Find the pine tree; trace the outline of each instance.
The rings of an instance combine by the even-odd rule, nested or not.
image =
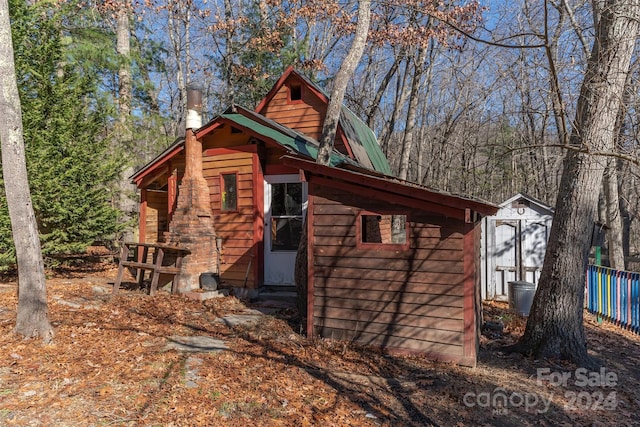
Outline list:
[[[237,13],[236,18],[228,17],[231,21],[235,20],[241,24],[218,23],[214,26],[221,34],[229,30],[225,48],[226,61],[214,62],[220,77],[226,84],[225,89],[230,95],[219,94],[218,96],[228,101],[251,108],[255,107],[282,74],[289,66],[300,62],[308,48],[308,38],[297,39],[291,18],[284,4],[277,5],[262,1],[257,1],[244,6],[228,4],[234,9],[228,13]]]
[[[117,230],[118,211],[111,206],[110,184],[120,171],[120,162],[109,152],[108,141],[101,133],[106,126],[105,104],[98,94],[99,76],[89,67],[83,67],[83,63],[74,61],[73,52],[68,48],[73,38],[65,30],[63,22],[68,15],[64,5],[57,9],[46,3],[36,3],[29,6],[19,0],[10,0],[10,6],[18,83],[23,109],[24,136],[31,193],[41,235],[43,254],[82,253],[93,241],[113,235]],[[0,237],[0,247],[10,247],[10,237],[2,233]],[[0,200],[0,228],[4,223],[4,200]]]

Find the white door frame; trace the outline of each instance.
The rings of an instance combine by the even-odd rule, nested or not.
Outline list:
[[[264,286],[275,285],[295,286],[295,282],[294,277],[296,250],[286,251],[272,251],[271,230],[271,185],[283,183],[302,183],[302,210],[303,222],[306,215],[308,195],[307,183],[301,181],[299,174],[288,174],[286,175],[264,175],[264,182]]]

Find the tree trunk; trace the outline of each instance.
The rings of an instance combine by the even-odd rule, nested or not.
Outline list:
[[[130,40],[131,36],[130,23],[130,6],[128,0],[121,0],[117,12],[117,26],[116,30],[117,42],[116,51],[121,60],[118,74],[119,82],[119,121],[123,129],[120,131],[126,136],[131,136],[128,127],[129,117],[131,110],[132,85],[131,78],[130,53]]]
[[[426,49],[423,47],[419,47],[414,56],[413,65],[414,69],[410,92],[406,126],[405,126],[398,176],[400,179],[407,180],[409,176],[410,160],[411,156],[414,155],[416,118],[418,108],[419,96],[421,86],[421,82],[424,69],[424,64],[426,57]]]
[[[231,104],[235,103],[236,94],[235,93],[235,87],[236,83],[234,79],[233,68],[235,49],[236,49],[233,36],[233,31],[231,27],[227,27],[225,31],[225,53],[223,57],[224,66],[223,77],[228,92],[227,94],[228,104]],[[224,8],[225,20],[229,22],[234,19],[233,14],[233,10],[234,8],[230,0],[224,0]]]
[[[557,357],[569,360],[581,366],[594,368],[598,365],[587,353],[583,322],[584,284],[592,229],[597,212],[597,206],[606,159],[588,153],[611,151],[614,145],[615,135],[614,128],[638,31],[637,15],[639,0],[608,0],[601,11],[601,18],[598,23],[595,41],[582,86],[573,129],[570,139],[570,148],[564,160],[562,177],[556,204],[556,208],[543,268],[524,335],[516,346],[517,350],[540,357]]]
[[[180,29],[175,21],[181,6],[173,0],[168,3],[167,12],[167,33],[169,37],[175,58],[176,62],[176,76],[175,76],[178,92],[177,106],[179,111],[178,116],[177,126],[174,130],[175,136],[184,136],[185,132],[185,126],[187,110],[186,109],[187,70],[183,62],[184,46],[181,39]]]
[[[393,171],[398,169],[400,160],[397,151],[397,147],[392,145],[394,138],[394,134],[395,126],[399,119],[402,108],[405,104],[409,96],[408,84],[407,82],[409,74],[406,70],[409,66],[409,62],[407,59],[405,66],[405,72],[401,74],[397,77],[394,98],[394,103],[390,119],[386,120],[380,133],[379,140],[385,154]]]
[[[319,143],[317,162],[324,165],[328,165],[331,153],[333,149],[339,120],[345,92],[349,82],[359,62],[364,50],[369,29],[371,0],[360,0],[358,10],[358,20],[354,39],[348,53],[344,59],[334,80],[331,95],[324,120],[321,137]]]
[[[613,157],[608,157],[603,179],[603,196],[605,207],[605,222],[607,226],[606,232],[609,264],[610,267],[617,270],[625,270],[626,267],[625,262],[623,224],[620,205],[619,182],[619,162],[617,158]],[[625,117],[631,104],[632,89],[630,89],[632,77],[631,71],[627,76],[624,94],[620,108],[618,112],[615,129],[616,141],[616,146],[621,146],[622,139],[623,141]]]
[[[2,163],[5,189],[17,260],[19,285],[17,318],[15,332],[26,337],[42,337],[45,342],[51,342],[54,332],[48,318],[48,314],[44,267],[41,251],[37,225],[28,184],[23,135],[21,106],[17,87],[10,21],[7,0],[0,0],[0,136],[2,147]]]
[[[361,0],[358,9],[358,21],[354,38],[350,49],[342,63],[335,78],[325,117],[318,150],[317,162],[328,166],[333,148],[344,97],[348,83],[352,76],[364,51],[370,23],[370,0]],[[307,252],[308,232],[308,227],[306,219],[296,257],[294,273],[298,298],[298,308],[301,315],[306,318],[307,296],[307,266],[308,256]]]
[[[366,122],[368,127],[372,129],[374,128],[374,120],[375,116],[379,109],[382,101],[382,98],[386,91],[392,79],[395,75],[397,71],[402,59],[402,55],[396,55],[393,62],[391,66],[388,70],[381,82],[376,92],[374,99],[368,109]]]
[[[131,123],[130,119],[132,99],[132,87],[131,70],[130,49],[131,31],[130,24],[131,6],[128,0],[121,0],[118,5],[117,14],[116,39],[117,39],[116,52],[120,59],[120,64],[118,74],[119,83],[118,90],[118,101],[119,111],[117,133],[120,147],[128,152],[133,149]],[[124,224],[131,224],[137,213],[138,206],[135,199],[136,187],[129,181],[129,177],[135,172],[135,166],[129,162],[120,175],[118,185],[118,207],[122,214]],[[126,226],[122,236],[122,240],[132,240],[134,236],[134,231],[131,226]]]
[[[605,205],[607,230],[606,231],[608,252],[609,266],[614,269],[619,270],[625,270],[625,261],[623,247],[623,225],[620,210],[620,198],[618,188],[618,182],[617,159],[614,157],[608,157],[606,168],[604,172],[603,189]]]

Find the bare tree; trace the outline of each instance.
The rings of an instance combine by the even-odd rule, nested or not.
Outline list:
[[[133,135],[131,127],[132,91],[131,60],[131,27],[130,23],[131,15],[131,5],[129,0],[121,0],[116,6],[116,52],[120,59],[118,74],[118,123],[116,129],[116,133],[120,147],[130,152],[133,143]],[[134,164],[129,164],[122,172],[119,179],[118,205],[123,215],[123,220],[127,223],[131,223],[136,216],[138,207],[135,199],[136,187],[129,182],[129,177],[134,173]],[[134,236],[133,230],[128,226],[124,231],[123,240],[132,240]],[[133,152],[139,152],[138,148]]]
[[[607,226],[606,232],[609,266],[614,269],[621,270],[626,270],[624,239],[624,228],[621,211],[620,194],[619,171],[622,161],[614,157],[609,157],[607,161],[606,167],[604,172],[602,194],[605,207],[605,222]],[[615,130],[616,141],[615,148],[620,149],[623,145],[625,125],[625,119],[628,111],[631,107],[632,94],[631,90],[632,74],[629,72],[625,85],[625,90],[616,121]]]
[[[117,43],[116,50],[121,59],[118,73],[119,85],[119,97],[118,101],[119,107],[119,121],[123,129],[121,130],[122,134],[131,137],[128,127],[129,116],[131,112],[132,84],[131,73],[130,51],[131,29],[130,23],[131,13],[131,6],[128,0],[120,0],[116,11],[117,15],[116,34]]]
[[[427,56],[427,51],[425,47],[419,46],[414,56],[413,61],[413,76],[411,82],[411,87],[410,91],[406,125],[401,150],[401,154],[398,177],[407,181],[409,173],[410,158],[415,146],[416,122],[416,117],[418,108],[419,96],[421,85],[422,76],[425,71],[425,60]]]
[[[349,82],[364,51],[370,22],[370,0],[360,0],[358,8],[358,19],[354,39],[349,50],[340,67],[335,79],[320,138],[317,158],[317,162],[328,166],[333,149],[345,93]],[[297,253],[295,264],[295,276],[298,299],[298,307],[301,313],[306,313],[307,279],[307,263],[308,257],[307,253],[308,233],[304,226]]]
[[[48,314],[44,268],[37,225],[29,190],[23,136],[21,105],[17,86],[10,20],[7,0],[0,0],[0,137],[2,145],[2,166],[5,179],[5,189],[17,259],[19,284],[17,318],[15,332],[26,337],[41,337],[46,343],[52,340],[54,332],[48,318]]]
[[[610,153],[614,146],[615,134],[612,130],[615,125],[638,32],[638,0],[605,0],[601,4],[595,40],[582,85],[575,118],[563,167],[563,173],[556,205],[556,209],[543,268],[525,332],[516,347],[520,351],[544,357],[549,356],[571,360],[579,365],[592,368],[598,365],[587,354],[583,323],[584,282],[592,229],[596,217],[598,201],[606,159],[595,154]]]
[[[330,155],[333,149],[338,124],[346,90],[352,76],[364,51],[369,30],[371,10],[371,0],[360,0],[358,8],[358,19],[354,38],[348,53],[341,64],[339,70],[334,79],[333,86],[323,125],[322,132],[319,143],[317,162],[325,165],[329,164]]]

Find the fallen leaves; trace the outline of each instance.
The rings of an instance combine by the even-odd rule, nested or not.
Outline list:
[[[497,350],[483,350],[478,368],[468,369],[415,357],[392,357],[346,344],[320,340],[309,340],[298,334],[294,313],[285,313],[285,318],[265,316],[252,325],[230,326],[215,319],[248,313],[246,304],[233,297],[198,302],[161,292],[153,298],[141,292],[124,291],[113,300],[103,290],[116,274],[111,269],[87,278],[68,275],[63,279],[49,279],[50,315],[56,326],[56,339],[50,346],[35,340],[25,341],[10,332],[16,303],[12,286],[0,286],[0,400],[0,425],[88,425],[92,424],[190,426],[286,426],[489,425],[543,425],[549,419],[556,423],[585,424],[594,416],[606,423],[614,414],[590,411],[564,411],[567,400],[556,390],[536,383],[535,371],[544,362],[497,357]],[[639,378],[640,341],[637,337],[587,319],[588,334],[603,354],[615,363],[620,382],[621,409],[616,415],[632,421],[638,412],[640,396],[635,385]],[[514,408],[503,414],[492,414],[491,409],[465,406],[462,396],[469,391],[492,391],[498,386],[511,392],[556,393],[548,413],[541,415]],[[218,353],[185,353],[165,349],[169,336],[204,336],[222,340],[231,349]],[[501,316],[506,326],[501,336],[483,339],[486,346],[498,340],[515,340],[525,323],[499,305],[487,305],[486,316]]]

